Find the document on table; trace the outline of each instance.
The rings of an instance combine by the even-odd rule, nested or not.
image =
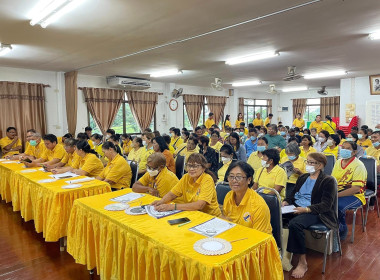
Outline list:
[[[157,219],[169,216],[178,213],[183,211],[181,210],[176,210],[161,212],[155,210],[154,207],[154,206],[147,205],[146,204],[145,209],[147,212],[147,214]]]
[[[77,179],[65,181],[66,183],[70,184],[74,184],[83,182],[92,181],[96,179],[92,177],[87,177],[83,178]]]
[[[214,218],[210,220],[198,225],[191,228],[189,228],[189,230],[207,237],[213,237],[218,235],[236,226],[236,224],[231,223],[227,221],[217,218]]]
[[[294,213],[295,211],[296,206],[292,205],[289,205],[281,207],[282,214]]]
[[[144,196],[143,194],[137,193],[129,193],[127,194],[110,199],[112,201],[124,203],[127,203],[138,199]]]
[[[50,177],[57,179],[64,179],[77,177],[80,176],[76,174],[71,172],[64,172],[66,173],[58,174],[50,175]]]

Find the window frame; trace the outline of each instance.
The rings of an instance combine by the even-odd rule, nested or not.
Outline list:
[[[259,111],[263,119],[264,119],[263,113],[263,108],[266,108],[266,118],[269,114],[269,110],[268,99],[260,99],[244,98],[244,103],[243,118],[246,125],[247,127],[248,125],[248,123],[251,123],[256,118],[256,114],[259,107],[260,109],[260,111]],[[249,122],[249,113],[248,115],[249,108],[251,108],[253,109],[253,113],[252,120],[251,122]],[[256,104],[256,101],[261,101],[264,100],[266,101],[266,105],[262,105]],[[253,102],[253,104],[245,104],[246,100],[252,100]],[[246,115],[246,119],[245,117]]]
[[[304,112],[303,118],[306,123],[309,121],[314,121],[314,119],[310,119],[310,107],[319,107],[320,109],[321,105],[321,98],[311,98],[307,98],[306,105],[305,114]],[[313,104],[315,103],[311,104],[308,104],[308,101],[311,100],[316,100],[318,99],[319,101],[319,103]],[[307,115],[307,118],[304,117]]]

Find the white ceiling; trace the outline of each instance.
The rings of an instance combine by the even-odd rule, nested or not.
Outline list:
[[[349,71],[349,77],[361,76],[380,73],[380,41],[370,41],[367,37],[368,33],[380,30],[380,9],[379,0],[350,1],[326,0],[195,39],[150,51],[107,63],[102,62],[173,41],[179,40],[275,12],[308,2],[308,0],[277,1],[257,0],[206,0],[181,1],[175,0],[145,1],[137,0],[87,0],[78,8],[44,29],[39,26],[31,26],[26,15],[39,0],[0,0],[0,42],[12,44],[15,49],[5,57],[0,57],[0,65],[13,67],[65,72],[76,69],[82,74],[102,76],[119,75],[142,77],[148,78],[150,73],[170,68],[183,69],[184,75],[161,78],[156,78],[151,80],[207,87],[216,76],[222,78],[228,89],[232,82],[253,79],[265,81],[263,85],[251,88],[264,91],[270,83],[275,83],[279,89],[283,86],[305,85],[315,88],[325,85],[331,88],[337,88],[341,77],[315,80],[298,80],[294,82],[282,82],[287,66],[295,65],[301,74],[341,69]],[[225,59],[274,49],[282,54],[278,57],[245,64],[230,66],[224,63]]]

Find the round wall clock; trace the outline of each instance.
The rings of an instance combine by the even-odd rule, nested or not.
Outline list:
[[[178,101],[175,99],[171,99],[169,102],[169,106],[170,110],[175,111],[178,109]]]

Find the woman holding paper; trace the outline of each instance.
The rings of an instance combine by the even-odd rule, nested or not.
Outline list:
[[[204,156],[198,153],[195,153],[190,155],[186,164],[187,173],[181,179],[161,200],[155,201],[152,204],[157,211],[184,210],[191,211],[196,211],[198,210],[214,216],[221,217],[221,212],[217,200],[217,196],[215,188],[215,183],[216,179],[214,174],[209,170],[207,168],[207,161]],[[167,204],[178,197],[180,197],[183,203],[179,204]]]
[[[299,278],[303,277],[307,270],[305,236],[303,230],[315,224],[322,223],[327,227],[336,231],[338,230],[338,222],[333,202],[337,199],[336,194],[337,190],[334,178],[323,173],[323,169],[327,163],[327,159],[325,155],[321,153],[310,153],[307,158],[306,173],[299,177],[293,190],[289,198],[285,199],[282,204],[283,206],[290,205],[295,205],[295,216],[289,221],[289,233],[287,251],[291,253],[300,255],[298,264],[292,273],[292,277]]]

